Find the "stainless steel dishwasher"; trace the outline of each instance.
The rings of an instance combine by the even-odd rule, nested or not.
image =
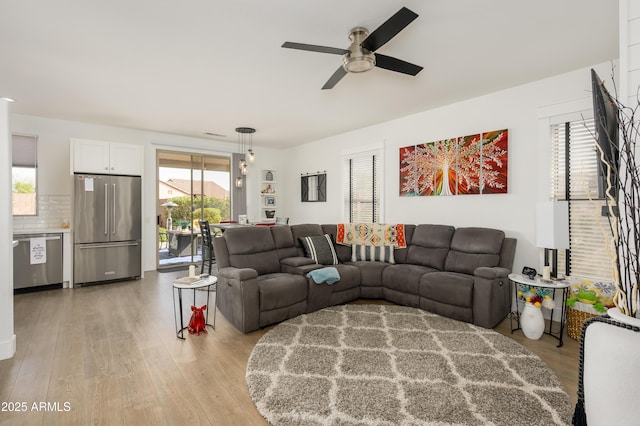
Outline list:
[[[13,258],[14,290],[23,291],[56,287],[62,287],[63,277],[63,246],[62,233],[44,233],[42,234],[15,234],[13,239],[19,243],[14,247]]]

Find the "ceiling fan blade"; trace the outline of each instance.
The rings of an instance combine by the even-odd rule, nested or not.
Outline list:
[[[395,14],[370,34],[361,44],[361,46],[373,52],[380,48],[395,36],[414,20],[419,16],[419,15],[405,7],[404,7]]]
[[[347,74],[347,71],[341,66],[340,66],[329,79],[322,88],[322,90],[331,89]]]
[[[384,55],[379,54],[375,54],[376,60],[376,66],[381,68],[414,76],[420,72],[423,68],[423,67],[392,57]]]
[[[280,47],[302,50],[324,53],[343,55],[349,52],[348,50],[344,49],[323,46],[298,43],[290,42],[286,42]]]

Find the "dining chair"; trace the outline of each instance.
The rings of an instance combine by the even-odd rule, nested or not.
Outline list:
[[[201,253],[202,257],[202,261],[200,274],[202,274],[204,271],[206,263],[208,262],[208,272],[210,276],[212,269],[212,265],[215,261],[215,257],[213,249],[212,236],[208,220],[198,220],[200,228],[202,240],[202,248]]]

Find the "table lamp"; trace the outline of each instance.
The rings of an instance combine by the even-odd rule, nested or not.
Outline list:
[[[557,278],[557,249],[570,249],[569,227],[568,201],[549,201],[547,202],[541,202],[536,205],[536,246],[545,249],[544,262],[545,268],[545,272],[542,279]],[[551,253],[551,259],[548,258]]]

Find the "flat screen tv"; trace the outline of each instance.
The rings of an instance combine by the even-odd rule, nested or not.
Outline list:
[[[607,182],[607,162],[611,167],[611,190],[610,194],[617,200],[618,191],[617,186],[618,180],[619,160],[618,140],[619,118],[619,112],[617,104],[605,87],[603,82],[599,77],[595,70],[591,69],[593,103],[595,124],[596,142],[603,152],[604,160],[601,158],[600,151],[596,150],[598,161],[598,194],[599,198],[606,198]]]

